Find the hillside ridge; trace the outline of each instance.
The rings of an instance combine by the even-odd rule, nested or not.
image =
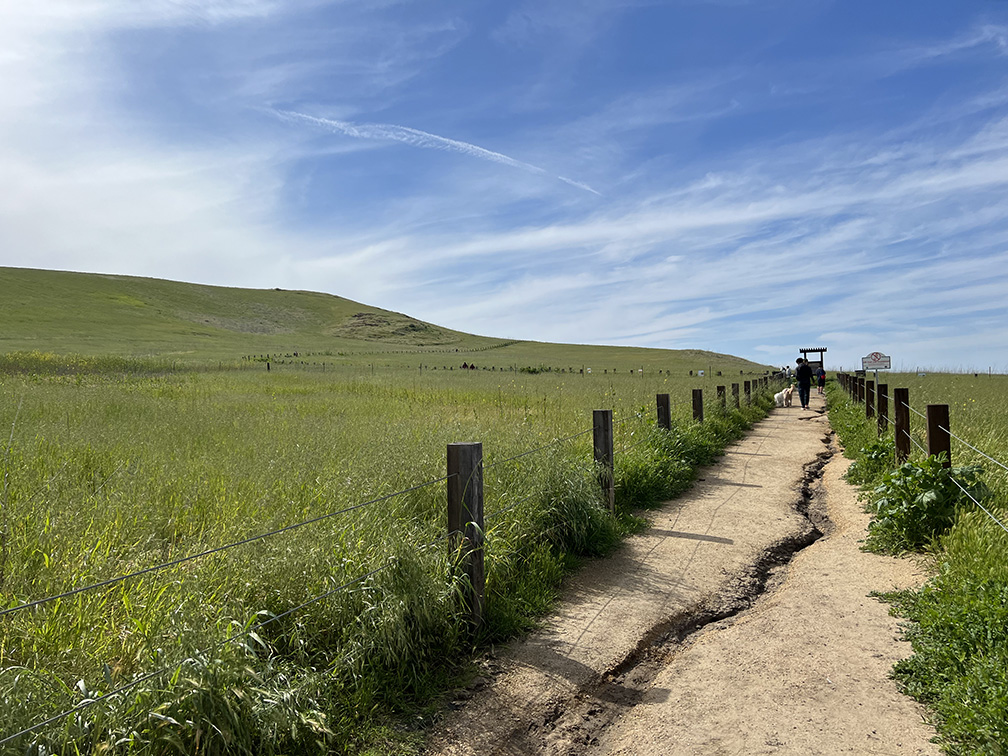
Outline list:
[[[206,362],[236,360],[250,355],[310,353],[313,357],[372,364],[377,360],[406,367],[435,354],[493,352],[499,367],[549,367],[557,372],[649,370],[690,369],[762,372],[766,366],[739,357],[698,349],[679,350],[552,343],[482,336],[457,331],[406,315],[327,293],[278,288],[252,289],[101,273],[71,272],[0,266],[0,353],[29,352],[91,356],[159,357]],[[450,357],[437,358],[444,368],[453,365]]]

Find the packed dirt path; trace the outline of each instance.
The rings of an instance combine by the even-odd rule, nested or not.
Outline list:
[[[879,754],[939,754],[919,708],[887,678],[892,662],[909,652],[885,606],[867,593],[918,584],[922,578],[912,562],[866,554],[857,548],[866,522],[853,490],[840,478],[847,464],[835,451],[821,396],[814,395],[810,412],[797,407],[777,409],[702,473],[693,490],[651,514],[652,528],[629,539],[612,557],[587,564],[565,587],[564,599],[542,629],[486,659],[487,674],[464,692],[430,739],[430,754],[831,754],[848,752]]]

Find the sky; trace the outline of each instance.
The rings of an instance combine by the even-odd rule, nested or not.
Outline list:
[[[860,367],[860,357],[878,351],[891,356],[894,369],[1008,370],[1008,0],[888,2],[798,0],[0,0],[0,265],[135,275],[228,286],[320,290],[472,333],[512,339],[713,350],[778,365],[793,363],[799,349],[825,346],[828,369]]]

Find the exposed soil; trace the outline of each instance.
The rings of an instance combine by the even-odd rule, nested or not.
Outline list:
[[[569,582],[561,605],[541,630],[485,659],[487,674],[464,692],[430,740],[430,754],[750,754],[809,753],[939,754],[919,706],[898,692],[888,673],[895,660],[910,653],[886,607],[867,593],[918,584],[924,578],[913,562],[868,554],[858,548],[867,521],[852,489],[841,479],[847,463],[836,451],[820,395],[812,395],[812,412],[795,407],[778,409],[707,470],[690,492],[652,514],[652,528],[628,540],[613,557],[590,563]]]

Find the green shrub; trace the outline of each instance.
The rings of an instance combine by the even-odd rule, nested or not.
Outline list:
[[[931,456],[920,462],[907,462],[883,476],[882,483],[868,493],[866,509],[874,516],[868,527],[867,548],[882,553],[899,553],[928,547],[953,524],[958,506],[969,503],[967,493],[977,499],[984,495],[985,488],[980,480],[983,469],[977,466],[948,468],[943,467],[943,458]]]
[[[865,447],[861,447],[857,455],[847,471],[846,476],[847,481],[856,485],[870,485],[877,482],[887,473],[892,470],[895,458],[895,447],[891,439],[884,438],[873,442]]]

